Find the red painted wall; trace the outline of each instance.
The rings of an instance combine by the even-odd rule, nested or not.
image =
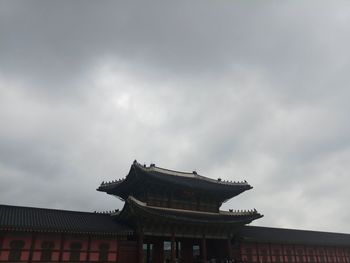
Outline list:
[[[33,255],[33,261],[40,261],[41,253],[41,246],[43,242],[48,241],[53,242],[54,246],[53,248],[52,259],[53,261],[57,261],[59,260],[60,240],[61,237],[58,235],[46,235],[40,234],[42,235],[37,235],[35,238],[34,248]]]
[[[94,236],[80,235],[39,234],[21,233],[0,233],[0,262],[8,262],[11,241],[16,240],[20,240],[24,241],[24,245],[21,255],[21,262],[38,262],[40,262],[42,241],[52,241],[54,245],[52,252],[52,258],[51,262],[58,262],[61,256],[62,262],[69,262],[70,250],[70,246],[72,242],[79,242],[82,246],[80,257],[80,262],[98,262],[100,252],[99,247],[102,243],[109,245],[108,256],[108,262],[129,263],[137,262],[137,241],[119,241],[115,238],[106,238]],[[257,243],[240,243],[239,250],[234,253],[237,260],[249,263],[350,263],[350,247],[340,247],[281,244]],[[63,244],[63,250],[60,249]]]
[[[31,235],[27,234],[22,235],[14,234],[10,236],[3,236],[2,241],[2,246],[1,250],[0,259],[2,261],[6,261],[8,258],[10,250],[10,245],[11,241],[16,240],[21,240],[25,242],[23,249],[23,251],[21,254],[21,261],[23,261],[27,262],[29,259],[29,253],[32,239]]]
[[[100,239],[93,239],[92,241],[91,239],[90,254],[90,260],[91,262],[95,262],[98,261],[99,257],[99,248],[100,244],[108,244],[109,246],[109,250],[108,261],[116,261],[118,257],[118,243],[116,240]]]
[[[260,243],[242,243],[240,246],[241,261],[251,263],[289,263],[350,263],[350,247],[313,246],[309,245],[275,244]]]
[[[129,244],[129,242],[123,241],[119,241],[115,238],[106,238],[94,236],[90,237],[86,235],[70,235],[48,234],[39,234],[17,233],[0,233],[0,262],[8,262],[11,241],[16,240],[21,240],[25,242],[21,255],[21,262],[29,262],[31,257],[31,262],[40,262],[42,251],[42,243],[46,241],[53,242],[54,246],[52,250],[52,257],[50,262],[58,262],[60,259],[60,254],[62,262],[69,262],[71,248],[70,247],[71,243],[76,242],[81,243],[80,260],[82,262],[98,262],[99,258],[100,250],[99,246],[106,243],[109,247],[108,252],[108,262],[119,262],[118,255],[120,244],[124,247],[122,242]],[[63,250],[60,249],[63,244]]]

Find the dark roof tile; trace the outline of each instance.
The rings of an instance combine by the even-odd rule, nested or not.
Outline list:
[[[249,226],[245,226],[240,229],[239,235],[244,241],[280,243],[291,244],[319,245],[330,246],[350,246],[350,234],[336,233],[315,231],[303,230],[290,229],[276,228],[267,227]]]
[[[125,225],[116,221],[111,215],[87,212],[82,212],[62,210],[39,208],[4,205],[0,205],[0,230],[36,231],[53,232],[87,233],[117,235],[123,235],[132,234],[132,229]]]
[[[97,190],[106,192],[110,194],[116,195],[126,200],[132,191],[138,187],[140,188],[145,187],[146,182],[156,182],[166,186],[177,187],[181,189],[187,189],[204,191],[208,194],[214,194],[221,197],[224,201],[252,188],[246,181],[238,182],[232,182],[213,179],[199,175],[196,173],[189,173],[170,170],[151,165],[150,167],[146,167],[134,161],[128,174],[125,179],[108,182],[104,182],[99,186]]]

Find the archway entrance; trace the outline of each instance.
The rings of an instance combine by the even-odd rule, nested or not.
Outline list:
[[[207,239],[204,237],[199,239],[197,238],[177,238],[174,236],[169,238],[163,237],[145,237],[143,244],[143,263],[197,263],[210,261],[211,262],[220,262],[232,259],[232,249],[230,245],[230,240],[226,239]]]

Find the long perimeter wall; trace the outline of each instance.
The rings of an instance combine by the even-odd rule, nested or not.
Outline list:
[[[0,233],[0,262],[88,262],[123,262],[127,263],[137,262],[137,245],[135,241],[119,240],[116,237],[112,238],[97,236],[80,235],[50,234],[13,233],[8,232],[6,233]]]
[[[92,236],[86,235],[56,234],[45,234],[6,232],[0,233],[0,262],[107,262],[129,263],[138,262],[137,242],[120,239],[113,237]],[[233,253],[236,262],[259,263],[350,263],[350,246],[321,246],[293,244],[264,243],[258,242],[246,242],[242,242],[233,247]]]
[[[242,262],[257,263],[327,263],[350,263],[350,244],[348,247],[340,246],[324,246],[302,245],[285,244],[263,243],[256,242],[252,243],[240,243],[240,255]]]

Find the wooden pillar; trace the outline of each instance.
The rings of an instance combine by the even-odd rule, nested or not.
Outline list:
[[[179,256],[179,241],[177,241],[175,242],[176,246],[176,257],[178,260]]]
[[[65,235],[61,234],[60,246],[59,255],[59,263],[61,263],[63,261],[64,245],[64,236]]]
[[[259,247],[258,243],[255,243],[256,251],[257,258],[258,262],[261,262],[260,253]]]
[[[176,234],[172,233],[171,240],[171,263],[175,263],[176,259],[176,254],[175,235]]]
[[[231,237],[228,237],[227,242],[227,251],[228,249],[227,254],[228,258],[231,259],[233,258],[232,253],[232,252]]]
[[[346,258],[347,254],[346,255],[346,251],[344,247],[342,247],[343,260],[344,258],[343,262],[348,262]]]
[[[163,263],[164,261],[164,242],[162,238],[160,241],[159,239],[159,246],[160,248],[159,253],[159,257],[160,261],[158,262]]]
[[[334,249],[334,255],[336,263],[339,263],[338,256],[337,248],[336,247],[332,248]],[[318,258],[316,255],[317,261],[318,262],[319,262]]]
[[[163,240],[161,239],[155,241],[153,249],[154,249],[153,256],[154,254],[154,263],[163,263],[163,249],[164,247]]]
[[[151,244],[147,243],[147,249],[146,262],[149,263],[150,263],[150,258],[151,256],[150,251],[151,253],[150,249],[150,245]]]
[[[268,243],[269,250],[269,254],[270,262],[273,262],[272,254],[271,243]],[[301,261],[300,263],[302,263]]]
[[[138,238],[138,261],[139,263],[143,263],[143,242],[144,236],[142,231],[140,231]]]
[[[181,263],[192,263],[193,254],[192,249],[192,243],[188,242],[190,241],[186,239],[182,239],[181,242],[181,247],[179,255],[181,258]]]
[[[120,241],[121,240],[117,239],[116,254],[115,263],[118,263],[119,262],[120,252]]]
[[[285,254],[285,248],[283,244],[281,244],[282,252],[281,250],[282,254],[281,252],[282,256],[281,254],[284,263],[285,261],[286,263]]]
[[[326,258],[325,262],[327,263],[330,262],[328,258],[328,250],[327,252],[328,248],[329,247],[324,247],[324,253],[325,251],[324,255],[325,253],[325,260]]]
[[[201,251],[200,249],[202,261],[203,263],[207,262],[207,253],[206,240],[205,236],[203,236],[201,242]]]
[[[3,249],[4,235],[3,236],[0,232],[0,256],[1,254],[1,250]]]
[[[91,245],[91,237],[89,234],[88,238],[87,251],[86,261],[89,262],[90,262]]]
[[[292,250],[294,254],[294,262],[298,262],[297,256],[297,252],[295,248],[295,246],[293,243],[292,248],[294,250]]]
[[[35,248],[36,235],[33,233],[32,235],[30,249],[29,253],[29,257],[28,262],[31,263],[33,259],[34,248]]]

